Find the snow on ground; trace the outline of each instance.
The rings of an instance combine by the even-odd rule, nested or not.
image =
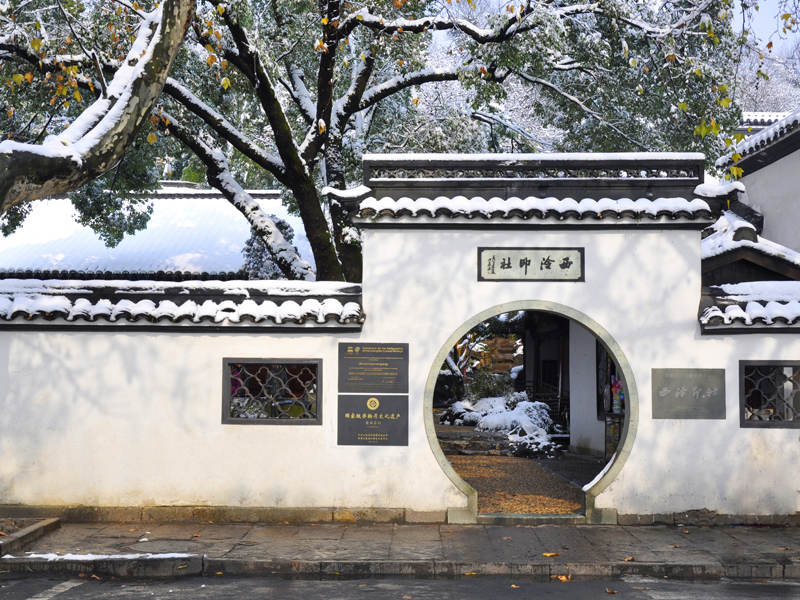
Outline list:
[[[530,402],[524,392],[515,392],[507,396],[486,398],[475,401],[466,400],[455,402],[442,417],[441,422],[445,424],[474,426],[478,430],[506,433],[515,450],[515,454],[523,456],[543,455],[552,456],[557,452],[557,446],[553,444],[548,433],[553,427],[548,406],[541,402]]]

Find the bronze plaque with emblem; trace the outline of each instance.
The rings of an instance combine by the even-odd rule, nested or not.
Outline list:
[[[339,343],[339,374],[338,389],[339,393],[378,394],[407,394],[409,390],[408,377],[408,344],[374,343]]]
[[[409,401],[407,395],[388,396],[382,395],[338,395],[338,445],[395,446],[408,446],[408,411]]]
[[[687,368],[685,369],[652,369],[652,407],[653,419],[726,419],[725,369],[715,369]]]

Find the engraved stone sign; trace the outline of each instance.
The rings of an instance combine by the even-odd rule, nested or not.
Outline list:
[[[380,395],[338,395],[338,445],[408,446],[408,415],[409,397],[405,395],[390,396]]]
[[[339,379],[338,388],[340,393],[357,393],[374,395],[380,393],[408,393],[408,344],[354,343],[339,343]]]
[[[478,247],[478,281],[585,281],[584,258],[584,248],[530,248]]]
[[[726,419],[725,369],[708,369],[690,368],[688,369],[652,369],[652,410],[654,419]]]

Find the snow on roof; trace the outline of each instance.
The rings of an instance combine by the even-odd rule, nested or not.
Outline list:
[[[193,281],[175,282],[153,281],[2,279],[0,283],[0,328],[6,325],[36,327],[54,322],[73,325],[120,326],[157,328],[174,325],[207,327],[212,326],[311,327],[316,326],[336,327],[341,326],[360,327],[365,319],[361,304],[361,285],[327,282],[249,281]]]
[[[75,220],[76,211],[68,199],[49,199],[32,202],[32,211],[19,229],[6,238],[0,237],[0,273],[13,276],[48,271],[54,276],[59,272],[75,276],[96,276],[102,273],[143,275],[159,273],[183,273],[193,277],[202,274],[231,274],[240,270],[244,261],[242,250],[250,234],[250,226],[245,217],[215,190],[201,190],[177,182],[159,190],[153,199],[153,212],[146,229],[125,237],[116,248],[108,248],[90,228],[78,224]],[[299,250],[302,258],[313,265],[313,256],[300,218],[289,214],[275,191],[255,191],[251,194],[265,212],[286,220],[295,230],[294,244]]]
[[[718,168],[723,168],[733,164],[732,156],[735,152],[740,154],[743,159],[778,141],[795,130],[800,120],[800,108],[758,132],[746,138],[737,144],[732,151],[718,159],[715,164]]]
[[[734,192],[745,192],[746,189],[743,183],[738,181],[721,184],[718,182],[704,183],[695,187],[694,192],[696,195],[707,198],[729,197]]]
[[[710,288],[710,296],[714,305],[705,307],[699,319],[704,331],[739,329],[757,331],[766,328],[787,328],[800,329],[800,281],[762,281],[734,284],[727,284]]]
[[[722,216],[709,228],[714,232],[702,239],[701,246],[701,258],[706,259],[733,251],[740,248],[750,248],[759,252],[782,260],[800,267],[800,253],[766,239],[757,235],[755,226],[741,217],[730,211],[725,211]],[[746,235],[743,235],[742,229],[753,230]]]
[[[458,163],[481,162],[490,162],[501,168],[505,163],[512,165],[528,161],[558,163],[584,161],[607,163],[618,161],[649,162],[662,160],[667,161],[704,161],[705,157],[703,153],[681,152],[621,152],[616,153],[606,152],[595,153],[555,153],[485,154],[447,154],[429,153],[385,154],[363,154],[363,162],[373,162],[389,164],[394,163],[427,162],[449,162]]]
[[[384,217],[455,217],[493,219],[552,219],[556,220],[573,219],[601,219],[607,217],[621,218],[625,217],[659,219],[663,217],[670,219],[684,218],[695,219],[713,219],[711,209],[705,201],[697,198],[690,200],[683,198],[595,199],[585,198],[581,200],[566,198],[511,197],[507,199],[496,197],[488,199],[478,196],[468,198],[463,196],[446,197],[441,196],[434,198],[367,198],[361,202],[355,218],[374,221]]]
[[[769,125],[791,114],[790,112],[763,112],[743,111],[741,121],[742,125],[749,126],[762,126]]]

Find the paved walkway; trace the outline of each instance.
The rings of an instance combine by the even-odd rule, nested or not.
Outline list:
[[[0,558],[0,572],[59,572],[122,576],[172,576],[206,574],[273,574],[309,577],[396,574],[430,577],[509,575],[544,581],[559,577],[584,578],[611,578],[626,574],[685,580],[712,580],[724,577],[744,579],[800,579],[800,529],[763,527],[587,526],[550,525],[505,527],[501,526],[354,524],[284,525],[154,524],[66,524],[12,555]]]

